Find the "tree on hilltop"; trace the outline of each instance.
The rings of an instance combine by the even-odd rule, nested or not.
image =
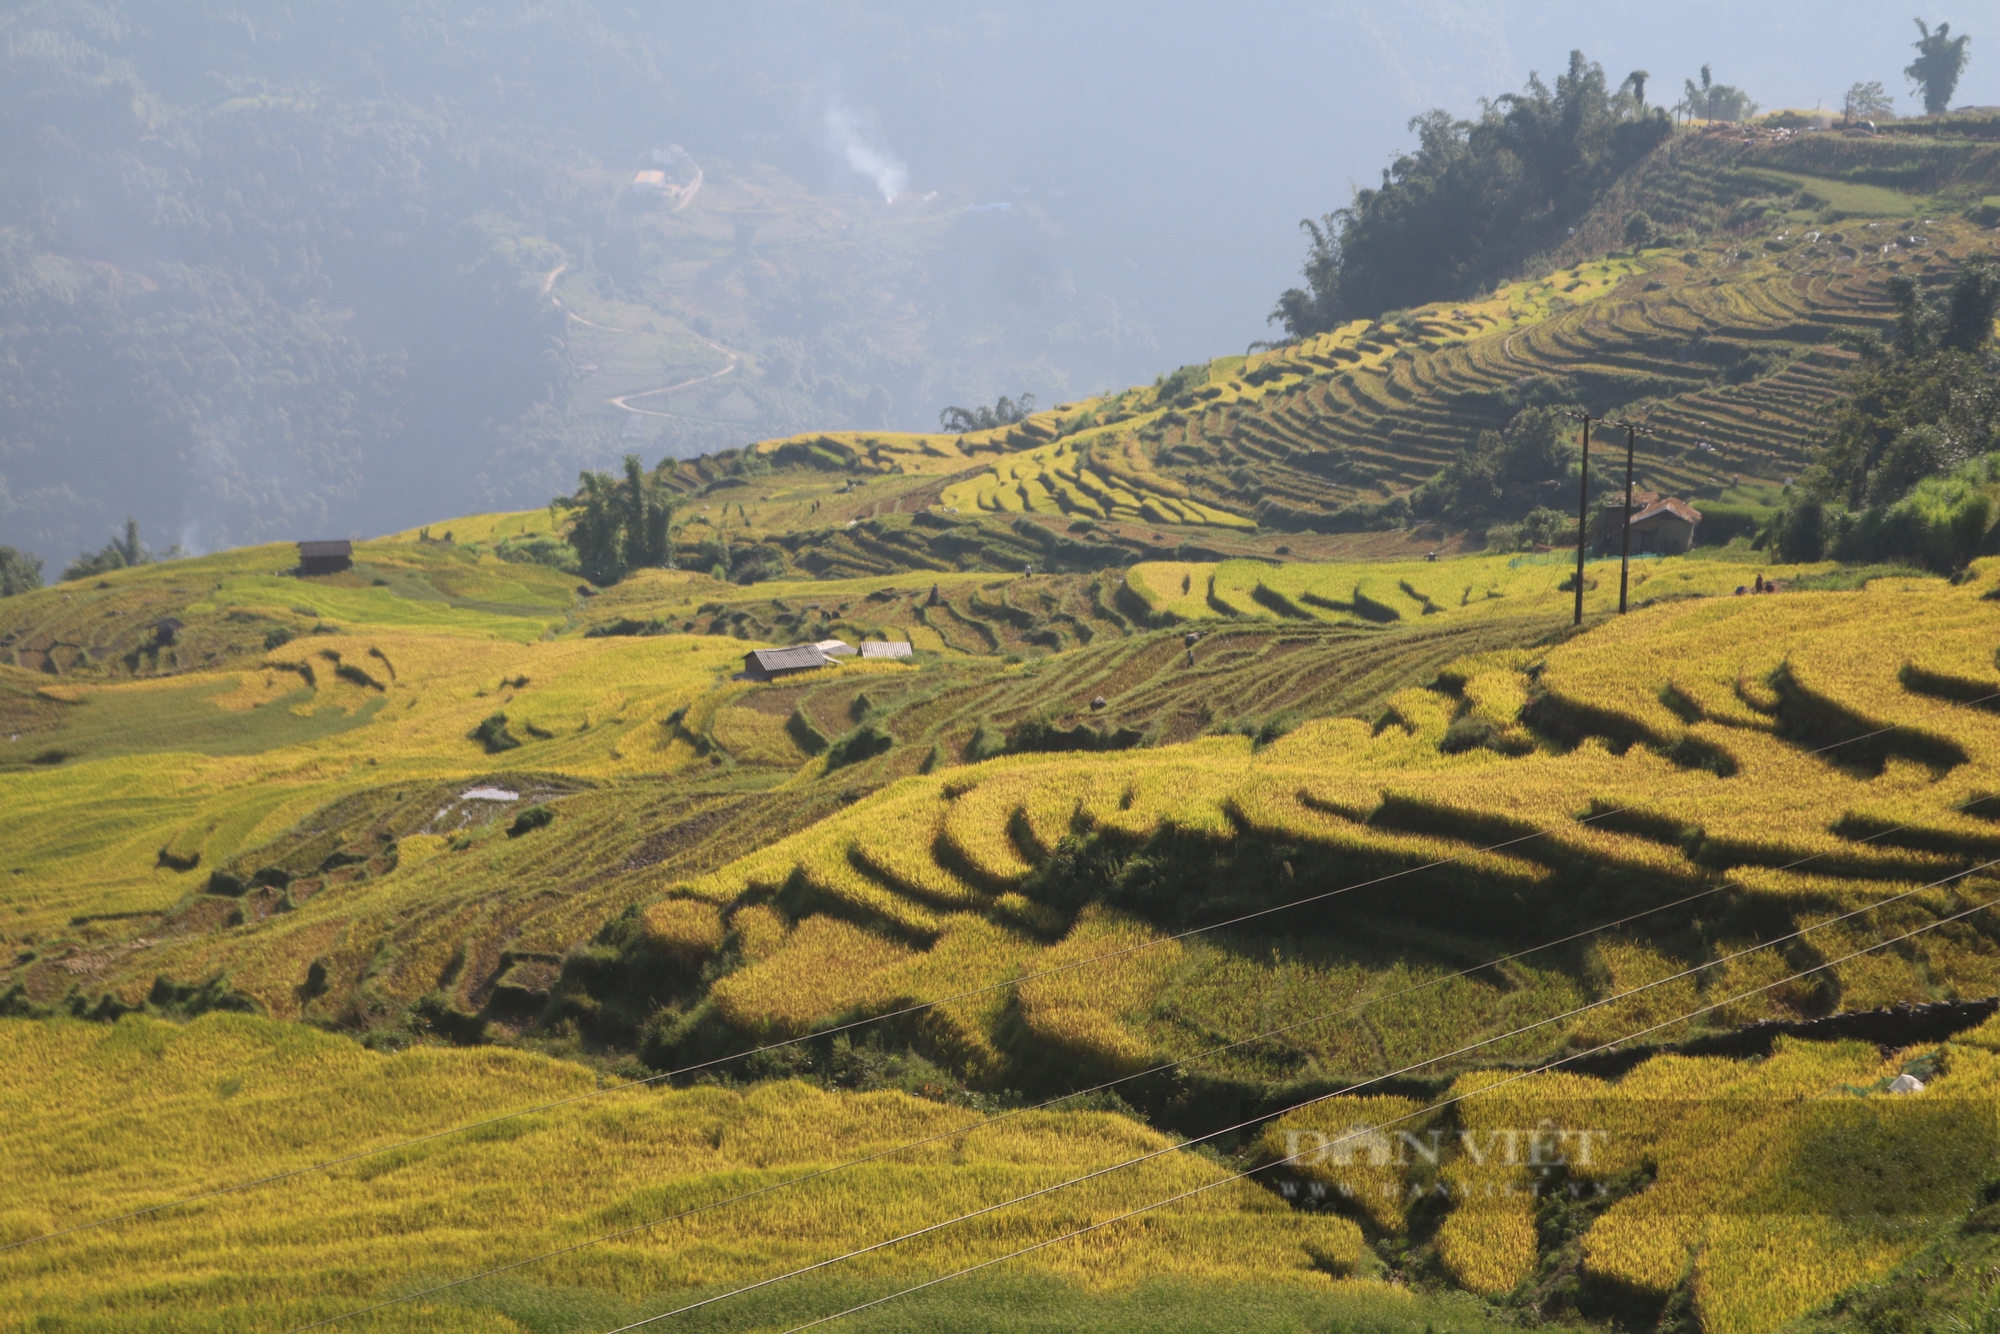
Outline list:
[[[1684,81],[1684,104],[1690,117],[1712,121],[1743,122],[1756,114],[1759,106],[1743,89],[1714,82],[1710,65],[1704,64],[1700,70],[1700,85],[1691,79]]]
[[[1034,411],[1036,400],[1032,393],[1023,393],[1017,401],[1002,395],[992,407],[977,405],[970,409],[958,406],[947,406],[939,414],[940,427],[943,431],[960,434],[1010,425],[1023,421]]]
[[[73,581],[92,577],[113,571],[152,563],[156,556],[141,542],[139,526],[135,519],[128,516],[123,538],[114,537],[98,552],[81,554],[66,566],[62,576],[62,581]],[[176,545],[165,554],[170,559],[180,554],[180,548]]]
[[[1969,35],[1951,36],[1949,22],[1940,23],[1934,33],[1921,17],[1913,20],[1920,31],[1920,39],[1912,44],[1919,56],[1903,71],[1913,86],[1921,91],[1927,115],[1939,115],[1946,111],[1969,57],[1966,48],[1970,40]]]
[[[1846,93],[1843,102],[1843,118],[1846,123],[1887,119],[1893,115],[1894,101],[1879,81],[1862,82],[1856,81]]]
[[[0,546],[0,597],[7,597],[41,588],[43,562],[32,553],[18,550],[10,546]]]
[[[1308,239],[1304,286],[1282,293],[1269,319],[1296,340],[1348,322],[1441,299],[1462,299],[1509,277],[1530,257],[1562,242],[1566,228],[1582,217],[1620,175],[1672,132],[1664,112],[1645,107],[1643,70],[1612,91],[1601,66],[1572,51],[1566,70],[1550,85],[1535,73],[1522,91],[1483,101],[1477,120],[1460,120],[1438,108],[1408,122],[1419,143],[1384,171],[1381,187],[1357,189],[1349,206],[1300,224]]]
[[[573,514],[566,539],[577,554],[579,568],[586,578],[599,585],[613,584],[633,569],[665,566],[671,563],[670,527],[677,496],[665,485],[658,470],[647,475],[637,455],[625,456],[622,476],[586,471],[579,474],[579,487],[575,495],[555,498],[551,506]]]

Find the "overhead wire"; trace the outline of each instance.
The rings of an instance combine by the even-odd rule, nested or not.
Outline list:
[[[1538,1067],[1383,1122],[1379,1129],[1414,1119],[1613,1048],[1637,1038],[1695,1019],[1706,1013],[1789,984],[1826,969],[1957,921],[2000,904],[1999,897],[1891,938],[1765,984],[1588,1049],[1552,1059]],[[1315,1146],[1118,1214],[1032,1244],[787,1329],[782,1334],[797,1334],[846,1318],[897,1299],[1077,1238],[1288,1164],[1310,1152],[1319,1152]],[[622,1334],[664,1318],[664,1314],[614,1328],[609,1334]],[[1289,1109],[1293,1111],[1342,1094],[1326,1094]]]
[[[1998,857],[1811,925],[1494,1036],[1410,1064],[1337,1091],[1317,1095],[1276,1112],[1247,1119],[991,1205],[730,1290],[616,1328],[609,1334],[618,1334],[793,1279],[918,1238],[1184,1150],[1192,1146],[1266,1122],[1335,1097],[1350,1096],[1356,1092],[1474,1052],[1756,953],[1957,881],[2000,864]],[[1957,916],[1991,906],[1992,900]],[[1697,1011],[1696,1015],[1717,1007],[1709,1006]]]
[[[1146,940],[1044,969],[924,1001],[636,1079],[620,1081],[594,1089],[253,1178],[0,1244],[0,1253],[278,1183],[608,1095],[676,1079],[769,1052],[834,1037],[866,1027],[1185,940],[1500,851],[1547,836],[1568,825],[1549,825],[1514,835],[1500,841],[1238,915],[1225,920]],[[1780,769],[1908,727],[1898,722],[1791,756],[1768,767]],[[1587,826],[1634,809],[1628,804],[1577,817],[1571,825]],[[1971,706],[2000,698],[2000,691],[1957,703]],[[1692,778],[1667,790],[1695,785],[1700,780]]]
[[[1381,995],[1166,1061],[1117,1078],[931,1135],[560,1247],[538,1253],[292,1328],[286,1334],[301,1334],[437,1294],[595,1246],[608,1243],[881,1160],[946,1139],[959,1137],[1011,1119],[1040,1111],[1311,1026],[1334,1021],[1403,997],[1585,938],[1740,887],[1742,881],[1727,878],[1697,892]],[[1832,854],[1829,848],[1768,869],[1776,871],[1791,870]],[[1912,827],[1908,822],[1883,829],[1854,841],[1865,845]],[[1970,802],[1947,809],[1959,812]]]

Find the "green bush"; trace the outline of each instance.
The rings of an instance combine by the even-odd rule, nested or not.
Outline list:
[[[546,806],[538,804],[523,809],[516,817],[507,830],[508,837],[516,838],[551,824],[555,817],[554,812]]]
[[[1063,729],[1047,719],[1031,718],[1015,725],[1008,733],[1006,749],[1013,753],[1120,750],[1137,746],[1143,738],[1141,730],[1126,727],[1103,731],[1083,723]]]
[[[1475,716],[1468,716],[1454,721],[1447,729],[1439,744],[1441,751],[1446,754],[1458,754],[1486,747],[1498,738],[1500,732],[1490,720]]]
[[[1947,476],[1926,478],[1894,504],[1863,511],[1836,546],[1835,555],[1844,560],[1913,560],[1942,573],[1962,569],[1978,554],[1993,520],[1993,502],[1985,484],[1986,461],[1980,460]]]
[[[827,751],[832,743],[824,733],[801,708],[795,708],[787,720],[786,731],[806,754],[815,756]]]
[[[1753,537],[1773,521],[1776,512],[1768,507],[1705,502],[1699,507],[1702,518],[1696,535],[1703,546],[1722,546],[1739,537]]]
[[[1185,365],[1170,374],[1162,375],[1155,380],[1155,402],[1162,405],[1172,403],[1184,406],[1192,404],[1192,391],[1206,384],[1209,377],[1209,369],[1206,363]]]
[[[492,715],[481,722],[470,735],[470,739],[479,742],[490,755],[517,748],[523,744],[509,732],[507,717],[503,711]]]
[[[550,534],[538,534],[530,536],[504,539],[494,547],[495,554],[503,560],[518,563],[532,563],[562,570],[568,573],[578,573],[580,566],[575,549],[566,542]]]
[[[1823,559],[1827,548],[1827,509],[1816,497],[1806,496],[1797,500],[1777,517],[1773,531],[1778,558],[1785,563],[1812,563]]]
[[[982,720],[976,727],[965,749],[964,758],[968,763],[976,763],[999,755],[1007,751],[1007,739],[1005,733],[989,721]]]
[[[862,761],[887,752],[894,744],[893,734],[878,724],[871,723],[862,726],[836,740],[826,750],[827,767],[829,771]]]

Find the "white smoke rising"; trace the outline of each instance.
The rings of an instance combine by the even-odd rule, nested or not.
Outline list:
[[[892,203],[907,190],[909,168],[898,156],[878,143],[853,110],[837,102],[827,110],[824,120],[825,129],[834,147],[842,153],[851,168],[872,180],[887,202]]]

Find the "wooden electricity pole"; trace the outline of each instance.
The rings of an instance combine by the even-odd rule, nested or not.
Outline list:
[[[1624,507],[1621,539],[1621,570],[1619,614],[1626,614],[1628,605],[1630,541],[1634,478],[1634,442],[1637,434],[1656,434],[1653,429],[1627,419],[1611,423],[1622,428],[1627,432],[1627,450]]]
[[[1575,578],[1574,624],[1580,626],[1583,619],[1584,593],[1584,568],[1586,556],[1589,482],[1588,477],[1589,428],[1591,423],[1602,419],[1592,417],[1584,410],[1564,414],[1582,423],[1577,558]]]

